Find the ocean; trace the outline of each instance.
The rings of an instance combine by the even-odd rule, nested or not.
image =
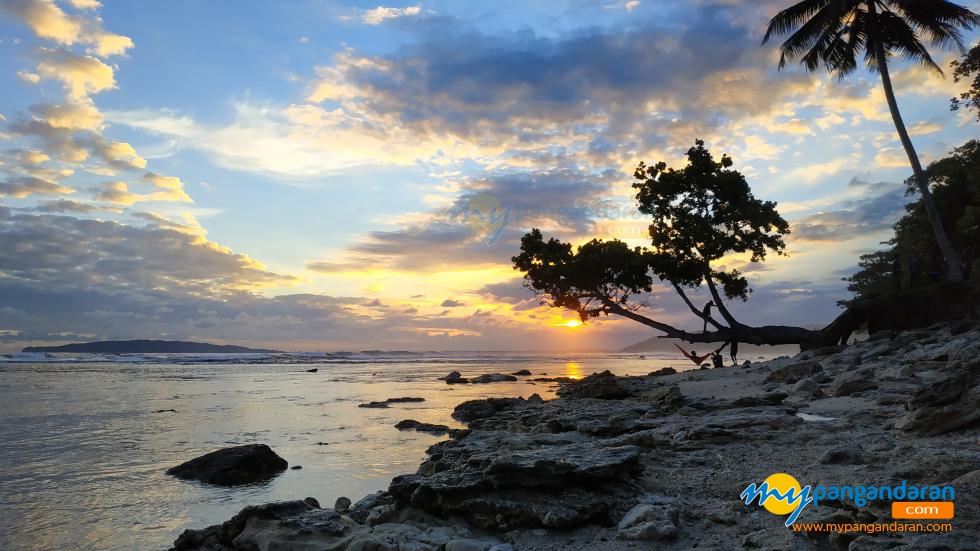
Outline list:
[[[247,505],[314,496],[326,508],[342,495],[355,500],[388,486],[392,476],[416,471],[427,447],[443,438],[392,427],[403,418],[459,426],[450,416],[455,405],[466,400],[496,396],[554,396],[556,384],[529,380],[536,377],[580,377],[607,369],[619,375],[641,375],[663,367],[694,368],[687,360],[655,354],[396,353],[368,352],[327,354],[127,355],[118,356],[19,354],[0,356],[0,431],[3,469],[0,474],[0,550],[66,549],[106,550],[166,549],[182,530],[223,522]],[[288,470],[266,483],[234,488],[219,488],[166,476],[164,470],[215,449],[244,443],[265,443],[299,470]],[[449,386],[439,379],[454,370],[468,376],[497,372],[510,373],[525,368],[534,374],[514,382]],[[359,403],[407,396],[424,398],[425,402],[396,404],[387,409],[358,408]]]

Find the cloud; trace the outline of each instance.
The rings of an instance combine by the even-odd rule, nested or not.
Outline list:
[[[90,10],[97,9],[101,7],[101,3],[97,0],[69,0],[70,4],[77,9],[84,10]]]
[[[127,169],[144,169],[147,163],[145,159],[140,156],[132,145],[124,142],[118,142],[104,139],[100,137],[93,137],[91,141],[92,152],[107,162],[112,168]]]
[[[895,222],[904,214],[907,202],[904,186],[897,183],[881,182],[871,183],[856,178],[851,180],[849,187],[857,190],[860,195],[840,202],[823,211],[792,222],[791,240],[802,242],[832,242],[837,243],[865,237],[890,230]]]
[[[117,208],[63,199],[46,201],[31,209],[38,212],[51,214],[68,213],[85,214],[97,212],[103,212],[120,213],[123,211]]]
[[[60,195],[73,193],[74,189],[45,179],[29,176],[22,177],[11,177],[0,181],[0,196],[4,195],[16,198],[23,198],[36,195]]]
[[[62,82],[71,97],[76,100],[81,100],[90,94],[116,88],[113,69],[109,66],[94,57],[77,55],[65,50],[41,49],[41,60],[37,65],[37,73],[43,78],[55,80]]]
[[[32,84],[37,84],[42,79],[39,75],[31,72],[22,70],[17,72],[17,77],[26,82]]]
[[[0,8],[24,22],[40,38],[49,39],[67,46],[79,43],[92,45],[91,52],[103,57],[124,54],[133,44],[130,38],[105,31],[97,20],[67,14],[51,0],[5,0],[0,3]],[[91,0],[70,0],[73,6],[80,9],[94,9],[100,6],[99,2]]]
[[[453,308],[465,306],[465,303],[452,299],[445,299],[440,305],[441,307],[448,308]]]
[[[908,129],[909,134],[915,136],[932,134],[941,131],[944,127],[938,123],[926,121],[920,121],[910,126]]]
[[[122,181],[105,182],[101,188],[94,191],[94,197],[98,200],[104,201],[118,205],[129,206],[139,202],[156,201],[183,202],[192,202],[191,198],[183,191],[179,179],[163,177],[149,172],[142,180],[152,183],[161,190],[145,194],[131,192],[127,183]],[[154,182],[162,182],[166,185],[160,185]]]
[[[369,25],[378,25],[388,20],[401,17],[416,16],[420,13],[421,8],[420,5],[416,5],[403,8],[389,7],[379,6],[373,9],[365,10],[362,14],[361,21]]]
[[[414,272],[431,272],[451,268],[498,265],[509,265],[511,256],[518,249],[521,236],[533,226],[559,237],[570,238],[588,235],[606,202],[603,198],[609,189],[611,173],[593,174],[565,169],[545,172],[521,171],[503,171],[460,182],[458,194],[449,209],[443,207],[410,219],[398,229],[371,232],[328,260],[308,263],[308,269],[327,273],[381,268]],[[486,211],[497,204],[510,223],[489,226],[481,224],[476,216],[466,217],[468,209],[481,208]],[[501,226],[499,236],[491,239]]]
[[[101,113],[89,102],[70,102],[59,104],[39,104],[29,107],[36,119],[42,122],[51,128],[56,129],[83,130],[97,130],[101,128],[104,119]]]
[[[0,247],[0,275],[41,284],[51,284],[53,288],[97,287],[109,292],[122,290],[125,285],[134,285],[142,289],[169,289],[175,292],[203,294],[217,296],[266,285],[290,283],[294,278],[269,272],[259,263],[245,255],[236,253],[200,237],[154,226],[142,228],[111,221],[102,221],[62,216],[13,213],[9,208],[0,207],[0,235],[4,243],[17,242],[17,247]]]

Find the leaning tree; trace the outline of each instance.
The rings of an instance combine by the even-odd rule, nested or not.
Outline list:
[[[582,321],[611,314],[628,318],[662,332],[665,338],[675,338],[690,342],[736,342],[768,345],[797,344],[806,349],[844,342],[862,318],[853,306],[821,330],[790,326],[749,326],[736,319],[723,300],[747,300],[751,290],[745,275],[732,268],[723,269],[718,266],[724,255],[749,254],[753,262],[763,262],[769,253],[784,254],[785,244],[783,236],[789,233],[789,225],[778,213],[774,202],[756,199],[743,175],[732,167],[732,159],[725,155],[717,162],[699,139],[687,153],[688,165],[677,171],[662,162],[649,167],[641,163],[635,173],[637,210],[653,218],[649,228],[651,247],[630,247],[620,240],[593,240],[573,250],[571,244],[545,238],[537,228],[522,237],[520,254],[512,258],[515,268],[524,273],[524,283],[544,304],[577,312]],[[643,298],[653,291],[654,277],[670,285],[694,315],[712,328],[702,333],[683,330],[644,314]],[[719,320],[697,308],[687,292],[706,286],[720,315]]]

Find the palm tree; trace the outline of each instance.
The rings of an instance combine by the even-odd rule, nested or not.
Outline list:
[[[942,48],[957,46],[964,51],[960,29],[970,29],[980,23],[980,16],[966,8],[945,0],[804,0],[776,14],[770,22],[762,44],[777,36],[790,35],[781,46],[780,69],[788,60],[799,59],[808,71],[814,71],[822,62],[830,73],[842,79],[857,69],[858,55],[863,51],[865,65],[871,71],[880,74],[889,109],[901,142],[908,156],[923,203],[939,247],[946,260],[949,279],[956,281],[963,280],[963,266],[945,231],[920,162],[898,108],[888,70],[888,59],[896,55],[919,63],[942,74],[941,70],[922,43],[923,38],[935,46]]]

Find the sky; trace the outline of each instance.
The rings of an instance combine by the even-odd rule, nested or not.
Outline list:
[[[698,0],[431,2],[386,5],[321,0],[128,2],[104,0],[0,0],[0,351],[86,340],[149,338],[210,341],[298,350],[613,350],[654,335],[648,328],[611,317],[576,327],[575,315],[539,305],[510,265],[522,235],[532,227],[578,245],[598,236],[644,245],[645,222],[631,208],[632,172],[640,161],[682,166],[685,151],[700,137],[716,156],[727,152],[760,198],[774,201],[791,226],[787,254],[757,266],[735,256],[724,261],[750,275],[752,298],[730,306],[744,323],[822,325],[834,318],[860,254],[875,250],[904,209],[904,180],[910,173],[876,76],[859,70],[844,82],[794,65],[777,71],[777,44],[760,45],[768,19],[789,2],[781,0]],[[894,63],[892,75],[900,106],[923,162],[933,161],[978,133],[973,114],[948,111],[960,85],[915,65]],[[667,288],[644,298],[649,314],[684,327],[698,326]],[[510,207],[517,219],[491,227],[451,214],[465,204]],[[933,50],[943,68],[959,54]]]

